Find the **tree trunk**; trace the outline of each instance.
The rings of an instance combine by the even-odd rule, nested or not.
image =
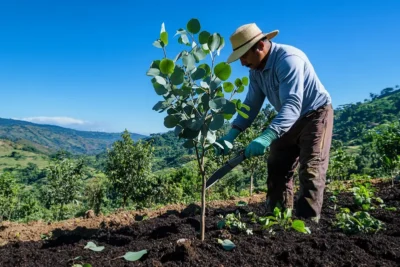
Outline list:
[[[202,169],[202,178],[203,182],[202,185],[202,189],[201,208],[201,241],[204,241],[205,235],[205,217],[206,199],[206,177],[203,168]]]
[[[253,181],[254,171],[251,172],[250,188],[250,196],[252,196],[253,192]]]

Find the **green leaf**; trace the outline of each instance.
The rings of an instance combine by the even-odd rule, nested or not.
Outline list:
[[[158,102],[153,106],[152,110],[153,110],[157,111],[161,109],[165,109],[169,106],[168,102],[164,101],[160,101]]]
[[[185,128],[182,133],[180,137],[187,139],[192,139],[198,137],[198,136],[200,132],[200,130],[197,131],[193,130],[189,129],[191,128]]]
[[[182,56],[182,61],[185,66],[190,70],[193,70],[195,67],[195,59],[193,55],[188,53],[187,53]]]
[[[202,44],[207,44],[208,42],[208,40],[211,34],[207,31],[202,31],[201,33],[200,31],[199,38],[199,43]]]
[[[211,52],[213,52],[219,48],[221,40],[220,37],[221,36],[217,33],[213,33],[215,34],[210,35],[208,39],[207,44]]]
[[[244,108],[248,111],[250,111],[250,107],[247,105],[243,103],[241,104],[242,108]]]
[[[207,141],[211,144],[215,142],[216,140],[216,136],[215,132],[211,131],[208,131],[207,134],[207,138],[206,136]]]
[[[174,130],[174,134],[177,136],[179,136],[183,130],[182,126],[178,125],[177,124]]]
[[[248,77],[243,77],[242,80],[243,85],[247,86],[249,82],[249,81]]]
[[[143,255],[147,254],[147,250],[140,250],[142,251],[134,252],[127,252],[124,256],[120,256],[123,257],[125,260],[130,261],[136,261],[140,259]]]
[[[196,47],[194,50],[194,55],[197,62],[198,62],[204,59],[207,55],[204,50],[200,47]]]
[[[231,66],[225,62],[221,62],[217,64],[214,69],[214,73],[217,77],[223,81],[227,80],[230,77],[231,73]]]
[[[247,119],[249,118],[249,116],[240,110],[237,110],[238,114],[244,118]]]
[[[242,80],[238,78],[236,78],[234,84],[235,82],[235,86],[238,87],[242,86]]]
[[[160,39],[164,44],[166,47],[168,44],[168,34],[165,29],[165,25],[166,24],[162,23],[160,34]]]
[[[204,78],[205,74],[206,74],[206,70],[202,68],[197,68],[196,70],[191,76],[193,80],[198,80]]]
[[[160,70],[156,68],[151,68],[147,71],[146,75],[151,76],[159,76],[160,74]]]
[[[160,34],[160,38],[164,45],[165,46],[169,45],[168,44],[168,33],[166,32],[164,32]]]
[[[200,130],[204,122],[204,118],[193,118],[189,120],[188,127],[192,130],[196,131]]]
[[[237,206],[247,206],[247,202],[243,201],[239,201],[237,204]]]
[[[195,145],[193,140],[189,139],[188,141],[187,139],[185,143],[183,143],[183,147],[186,148],[193,148]]]
[[[225,104],[223,108],[223,113],[226,114],[232,114],[232,115],[236,113],[236,106],[233,102],[228,100]]]
[[[227,102],[228,101],[224,98],[216,98],[209,101],[209,107],[214,110],[216,111],[223,108],[223,107]]]
[[[201,102],[206,110],[207,109],[209,108],[209,101],[210,97],[209,94],[203,94],[201,97]]]
[[[198,19],[192,18],[194,19],[189,20],[189,22],[187,24],[187,28],[188,32],[193,33],[191,34],[196,34],[200,31],[201,27],[200,23]]]
[[[85,249],[89,249],[93,251],[99,252],[103,250],[104,250],[105,247],[103,246],[98,246],[94,243],[90,241],[89,241],[85,247],[83,248]]]
[[[205,70],[206,72],[205,76],[206,76],[210,75],[211,71],[211,69],[209,65],[204,63],[204,64],[199,65],[198,68],[201,68]]]
[[[154,77],[157,83],[164,86],[166,85],[166,81],[163,77],[159,76],[156,76]]]
[[[229,93],[233,91],[234,87],[234,85],[230,82],[224,82],[223,84],[223,88],[226,93]]]
[[[87,263],[86,263],[82,266],[85,267],[92,267],[92,265]]]
[[[223,37],[220,37],[220,44],[217,50],[217,54],[219,57],[220,53],[220,52],[225,45],[225,42]]]
[[[236,247],[234,243],[228,239],[223,240],[219,239],[218,238],[218,243],[221,244],[224,249],[229,251],[235,248]]]
[[[225,221],[224,220],[220,220],[219,222],[218,220],[217,227],[219,229],[223,229],[225,226]]]
[[[232,119],[234,114],[228,114],[224,113],[224,115],[223,113],[224,119],[228,120]]]
[[[210,130],[217,130],[221,128],[223,126],[224,122],[224,116],[221,114],[217,114],[215,115],[214,115],[211,122],[209,126]]]
[[[167,93],[168,91],[165,87],[165,86],[160,84],[155,80],[157,79],[153,79],[152,81],[153,87],[154,88],[156,93],[158,94],[156,95],[163,95]],[[159,77],[161,76],[157,76],[155,77]]]
[[[238,94],[239,93],[242,93],[244,90],[245,89],[243,85],[241,86],[237,89]]]
[[[179,119],[175,116],[173,115],[169,115],[164,118],[164,126],[168,128],[173,128],[179,123]]]
[[[184,79],[184,71],[179,67],[175,65],[174,71],[173,72],[171,76],[170,75],[170,80],[173,85],[179,85],[183,83]]]
[[[160,71],[164,74],[172,74],[174,72],[175,64],[173,60],[168,59],[164,58],[160,63]]]
[[[153,42],[153,46],[155,46],[157,48],[162,48],[163,46],[161,44],[161,40],[157,40]]]
[[[195,145],[194,141],[192,140],[188,140],[184,142],[183,147],[184,147],[189,149],[194,147]]]
[[[292,224],[292,228],[297,231],[301,233],[309,234],[306,228],[306,226],[303,221],[299,220],[294,220]]]
[[[181,44],[186,44],[186,45],[190,44],[189,39],[190,38],[188,38],[186,33],[182,33],[178,40],[178,42],[183,43]]]

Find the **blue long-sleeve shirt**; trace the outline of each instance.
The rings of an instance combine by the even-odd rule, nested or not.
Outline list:
[[[250,107],[250,111],[242,110],[248,114],[250,118],[246,119],[239,115],[232,121],[232,126],[236,126],[243,131],[250,126],[259,112],[266,97],[278,113],[269,126],[269,128],[273,129],[279,137],[289,130],[296,121],[310,111],[314,110],[325,104],[331,104],[331,97],[320,81],[313,67],[305,53],[298,49],[292,46],[271,42],[271,51],[265,66],[263,70],[250,70],[249,77],[250,82],[247,95],[243,103]]]

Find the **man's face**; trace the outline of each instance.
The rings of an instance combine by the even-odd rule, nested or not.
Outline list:
[[[249,49],[240,59],[242,66],[245,66],[251,69],[257,69],[262,59],[262,54],[259,49]]]

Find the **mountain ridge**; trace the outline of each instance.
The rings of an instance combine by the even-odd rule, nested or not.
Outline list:
[[[122,133],[109,133],[97,131],[87,131],[77,130],[60,126],[45,124],[40,124],[19,120],[0,118],[0,139],[4,139],[14,141],[27,140],[35,144],[42,145],[47,147],[54,152],[61,149],[76,154],[97,154],[103,151],[112,145],[116,140],[120,139]],[[148,136],[131,132],[132,139],[136,141],[144,138],[148,138]]]

